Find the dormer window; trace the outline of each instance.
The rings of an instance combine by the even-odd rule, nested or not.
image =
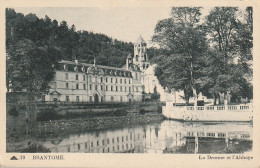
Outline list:
[[[65,71],[69,70],[68,69],[68,67],[65,63],[63,66]]]
[[[76,65],[74,68],[75,73],[76,72],[78,72],[78,67]]]

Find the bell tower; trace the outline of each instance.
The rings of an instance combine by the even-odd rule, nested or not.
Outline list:
[[[133,64],[134,64],[138,65],[140,69],[142,72],[146,70],[150,65],[148,61],[148,57],[147,55],[146,48],[147,44],[146,43],[140,34],[135,44],[134,45],[134,53]]]

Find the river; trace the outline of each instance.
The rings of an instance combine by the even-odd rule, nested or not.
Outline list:
[[[64,135],[53,138],[47,137],[40,140],[38,142],[51,152],[60,153],[69,153],[67,152],[76,153],[239,153],[250,152],[252,149],[252,139],[253,125],[250,123],[242,123],[230,122],[216,123],[194,122],[182,122],[170,120],[165,120],[161,122],[145,125],[141,125],[116,129],[109,129],[72,133],[68,133]]]

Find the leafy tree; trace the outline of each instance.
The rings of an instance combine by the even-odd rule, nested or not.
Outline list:
[[[162,56],[164,59],[156,59],[159,65],[156,71],[156,76],[158,77],[160,84],[161,84],[171,90],[172,89],[183,90],[185,95],[185,99],[188,103],[189,99],[193,94],[196,99],[197,95],[196,81],[200,76],[200,67],[203,61],[200,57],[202,57],[207,49],[206,35],[199,23],[200,19],[200,8],[178,7],[173,7],[171,13],[171,18],[165,19],[158,22],[155,28],[155,34],[153,37],[153,41],[160,45],[160,47],[164,48],[169,50],[171,54],[166,56]]]
[[[240,19],[238,8],[230,7],[216,7],[210,11],[210,14],[206,18],[206,22],[205,24],[208,31],[212,47],[215,51],[215,54],[209,55],[212,57],[210,66],[212,71],[209,72],[215,73],[213,89],[216,94],[224,93],[225,105],[227,102],[227,93],[235,94],[235,92],[239,93],[238,89],[242,83],[240,83],[241,81],[235,79],[236,77],[243,78],[247,77],[249,79],[251,75],[251,71],[250,64],[248,61],[252,59],[251,51],[252,45],[252,30],[250,20],[244,21],[244,18]],[[218,60],[216,65],[214,61],[215,56]]]

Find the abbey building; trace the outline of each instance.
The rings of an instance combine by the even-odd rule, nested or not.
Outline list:
[[[121,102],[142,101],[145,90],[145,72],[150,65],[146,51],[146,43],[140,35],[137,41],[134,46],[134,55],[129,54],[126,59],[126,64],[122,68],[118,68],[106,66],[96,65],[96,63],[92,64],[85,63],[77,61],[67,61],[63,60],[59,62],[56,71],[55,78],[48,95],[45,96],[45,101],[56,101],[79,102]]]

